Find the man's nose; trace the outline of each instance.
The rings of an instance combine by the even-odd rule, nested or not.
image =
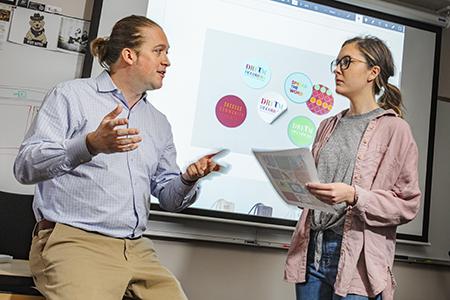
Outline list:
[[[168,67],[172,64],[171,63],[167,55],[168,54],[166,54],[162,63],[164,65],[167,67]]]

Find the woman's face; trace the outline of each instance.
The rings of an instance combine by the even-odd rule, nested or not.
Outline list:
[[[344,46],[340,51],[338,55],[336,68],[334,71],[335,76],[336,92],[337,93],[346,97],[351,98],[358,95],[360,93],[366,92],[368,89],[372,90],[373,85],[373,81],[375,77],[372,69],[368,65],[365,58],[358,48],[356,44],[352,43]]]

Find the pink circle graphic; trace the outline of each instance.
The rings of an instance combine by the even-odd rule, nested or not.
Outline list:
[[[232,128],[240,126],[244,122],[246,118],[247,113],[247,109],[245,103],[238,97],[234,95],[226,95],[220,99],[216,105],[215,113],[217,118],[222,125]]]
[[[334,105],[334,99],[331,90],[327,87],[321,84],[316,84],[313,88],[313,92],[311,98],[307,101],[307,105],[310,111],[318,115],[322,115],[326,114],[330,112]]]

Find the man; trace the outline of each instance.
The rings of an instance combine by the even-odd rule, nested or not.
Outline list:
[[[25,184],[37,184],[33,206],[37,221],[30,253],[30,265],[37,287],[47,299],[121,299],[124,295],[128,298],[147,299],[187,299],[178,282],[169,271],[160,265],[150,240],[142,237],[147,225],[151,193],[159,199],[161,207],[173,211],[179,211],[193,203],[198,193],[196,180],[220,168],[212,160],[211,154],[190,165],[182,175],[175,162],[176,156],[170,126],[166,118],[150,104],[145,91],[161,88],[167,67],[171,66],[167,56],[169,44],[161,27],[145,17],[129,16],[116,23],[109,38],[97,38],[91,45],[92,51],[106,70],[96,78],[74,80],[57,85],[46,97],[21,147],[13,169],[17,180]]]

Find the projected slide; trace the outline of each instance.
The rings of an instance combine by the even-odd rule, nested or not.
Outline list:
[[[180,167],[185,168],[190,162],[204,154],[223,148],[230,149],[230,154],[223,158],[223,162],[231,166],[229,172],[202,180],[200,197],[193,207],[202,209],[292,220],[298,219],[301,210],[282,201],[270,184],[251,152],[252,148],[273,150],[312,146],[320,122],[348,107],[348,101],[335,93],[334,75],[330,71],[330,63],[336,57],[343,41],[354,36],[365,34],[376,35],[386,41],[393,51],[398,71],[393,82],[397,86],[400,80],[404,32],[404,26],[382,26],[363,16],[330,8],[325,6],[305,7],[305,1],[298,1],[296,6],[277,1],[261,0],[162,1],[150,1],[148,15],[162,25],[166,32],[171,45],[169,56],[172,64],[169,69],[162,89],[151,93],[154,105],[169,117],[172,127]]]
[[[251,148],[271,148],[275,145],[280,148],[305,147],[311,146],[321,116],[329,114],[333,107],[333,92],[326,86],[331,84],[329,76],[324,77],[322,68],[326,68],[333,57],[321,54],[213,30],[207,30],[205,40],[199,86],[191,145],[196,147],[213,148],[227,147],[234,152],[248,155]],[[245,138],[239,139],[237,135]],[[311,61],[317,62],[311,65]]]

